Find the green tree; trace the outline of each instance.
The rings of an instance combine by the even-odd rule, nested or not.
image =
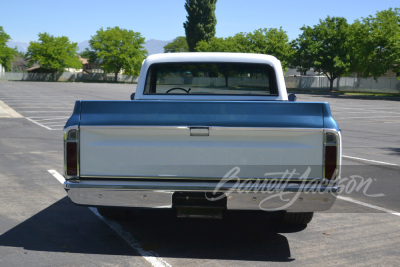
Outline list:
[[[296,50],[296,53],[291,64],[298,67],[302,70],[313,68],[315,71],[323,73],[328,79],[330,83],[330,90],[332,93],[334,80],[342,76],[350,71],[352,58],[353,49],[351,40],[352,38],[350,27],[345,18],[339,17],[328,17],[324,20],[320,20],[319,24],[312,27],[309,26],[300,28],[304,32],[295,40],[293,44]]]
[[[201,52],[240,52],[237,49],[236,45],[233,40],[233,37],[222,38],[214,37],[208,41],[202,40],[198,42],[196,47],[196,51]]]
[[[105,30],[102,28],[93,36],[89,42],[92,52],[87,52],[91,54],[90,61],[99,63],[106,72],[115,74],[115,82],[117,82],[118,73],[123,70],[125,74],[137,75],[139,74],[141,65],[148,53],[146,49],[143,46],[145,39],[140,33],[116,27],[112,28],[109,27]]]
[[[22,52],[18,51],[15,54],[11,64],[11,71],[14,72],[24,72],[28,65],[28,62],[26,58],[26,54]]]
[[[384,74],[390,69],[400,72],[400,8],[392,9],[390,9],[378,12],[377,12],[375,17],[371,16],[358,20],[351,26],[354,33],[353,46],[357,49],[354,49],[354,61],[353,70],[362,76],[367,77],[372,77],[376,78]]]
[[[14,49],[10,48],[7,46],[7,42],[10,40],[10,36],[6,33],[4,31],[2,26],[0,26],[0,65],[1,65],[6,69],[4,70],[9,71],[11,68],[11,62],[17,52],[15,48]]]
[[[183,52],[189,52],[188,43],[187,45],[186,37],[182,36],[180,36],[176,38],[171,42],[164,46],[164,53]]]
[[[55,37],[47,33],[39,33],[39,42],[30,42],[28,49],[27,56],[29,59],[29,64],[31,65],[37,62],[43,70],[51,73],[53,82],[55,80],[55,76],[57,72],[63,72],[65,68],[74,68],[78,69],[82,67],[81,63],[77,56],[78,44],[76,43],[70,42],[69,38],[64,36],[59,37]]]
[[[263,29],[259,29],[253,32],[246,35],[247,39],[250,44],[250,52],[255,53],[267,54],[272,55],[276,57],[281,61],[283,69],[286,70],[289,64],[288,62],[294,52],[292,47],[289,42],[289,39],[286,33],[282,28],[278,29],[274,28],[269,29],[265,28]]]
[[[254,53],[273,55],[280,60],[284,69],[287,69],[289,59],[294,52],[294,50],[290,44],[287,34],[281,29],[271,28],[269,29],[265,28],[256,30],[250,33],[238,33],[232,37],[222,38],[213,38],[209,41],[202,40],[196,45],[196,50],[200,52],[231,52]]]
[[[186,0],[185,7],[187,14],[187,20],[184,25],[189,51],[194,52],[197,44],[199,41],[204,40],[208,42],[211,38],[215,36],[217,20],[215,14],[216,4],[217,0]]]

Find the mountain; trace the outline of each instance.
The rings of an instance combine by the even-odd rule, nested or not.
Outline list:
[[[146,41],[144,45],[144,46],[149,53],[149,55],[154,54],[160,53],[164,53],[164,49],[163,47],[171,41],[165,41],[159,40],[151,39],[147,41]],[[6,43],[8,44],[7,45],[12,48],[17,47],[17,50],[25,53],[26,52],[29,45],[29,43],[19,42],[10,41]],[[82,52],[83,51],[87,48],[89,48],[89,42],[90,41],[87,40],[80,42],[78,44],[78,52]]]
[[[172,41],[166,41],[151,39],[147,41],[146,41],[144,45],[145,49],[149,52],[149,55],[160,53],[164,53],[164,46]],[[78,52],[82,52],[83,51],[87,48],[89,48],[89,41],[88,40],[78,43],[78,48],[79,46]]]
[[[7,41],[7,46],[11,48],[15,48],[16,47],[18,51],[26,53],[29,46],[29,43],[19,42],[9,41],[8,43]]]

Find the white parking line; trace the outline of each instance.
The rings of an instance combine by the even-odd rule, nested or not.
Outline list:
[[[45,122],[47,126],[49,126],[53,127],[55,123],[56,124],[61,125],[59,124],[63,122],[57,121],[47,121]],[[65,125],[65,122],[62,124]]]
[[[378,119],[391,118],[395,118],[400,117],[400,116],[394,116],[388,115],[390,116],[378,116],[364,117],[366,116],[362,117],[345,117],[341,119]]]
[[[155,252],[143,250],[140,243],[133,237],[131,233],[124,231],[120,224],[113,220],[108,219],[101,216],[98,212],[96,208],[90,207],[88,208],[99,218],[104,222],[117,234],[121,237],[135,250],[148,262],[155,267],[171,267],[171,265],[169,264],[155,253]],[[64,177],[55,170],[49,170],[47,171],[63,185],[65,181]]]
[[[42,111],[23,111],[23,113],[71,113],[71,110],[56,110],[52,111],[48,110],[49,111],[44,111],[40,110]]]
[[[373,205],[363,202],[356,200],[353,199],[353,198],[341,196],[337,196],[337,198],[342,200],[346,201],[363,206],[373,209],[385,212],[396,216],[400,216],[400,212],[395,211],[377,206]]]
[[[65,178],[55,170],[48,170],[49,173],[53,175],[53,177],[57,179],[61,184],[64,184],[65,180]]]
[[[46,117],[31,117],[29,118],[34,119],[40,121],[55,120],[60,120],[69,118],[71,116],[65,116],[61,117],[54,117],[50,118]]]
[[[88,208],[98,217],[104,222],[121,237],[134,249],[148,262],[153,266],[158,267],[162,267],[171,266],[171,265],[161,258],[155,253],[150,251],[146,251],[142,249],[141,244],[133,237],[131,233],[124,231],[120,224],[113,220],[108,219],[101,216],[98,212],[96,208],[90,207]]]
[[[343,158],[353,159],[363,161],[379,164],[385,165],[396,166],[400,166],[400,165],[396,164],[390,163],[379,161],[366,159],[362,158],[354,157],[350,156],[342,155]]]
[[[37,122],[36,121],[31,119],[27,117],[25,117],[25,118],[35,124],[48,130],[53,130],[53,129]]]

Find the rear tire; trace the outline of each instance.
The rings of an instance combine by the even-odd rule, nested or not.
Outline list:
[[[283,224],[290,225],[295,225],[299,226],[302,225],[306,225],[311,222],[314,213],[312,212],[302,212],[296,213],[286,212],[283,217],[283,221],[282,219]]]
[[[97,210],[100,215],[108,219],[125,219],[129,218],[130,214],[130,210],[126,209],[127,208],[109,207],[97,207]]]

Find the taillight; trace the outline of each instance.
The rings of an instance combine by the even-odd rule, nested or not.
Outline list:
[[[332,180],[336,179],[339,175],[340,167],[340,144],[341,142],[340,137],[340,133],[335,131],[336,132],[330,131],[326,131],[324,141],[324,178],[329,180],[333,179]]]
[[[78,174],[77,167],[77,143],[73,143],[69,142],[66,145],[66,149],[67,171],[67,175],[70,176],[75,176]]]
[[[78,141],[79,131],[76,129],[67,129],[64,135],[64,137],[65,147],[64,145],[65,152],[64,156],[65,158],[64,162],[65,166],[65,177],[66,179],[76,177],[79,175],[79,152]]]

